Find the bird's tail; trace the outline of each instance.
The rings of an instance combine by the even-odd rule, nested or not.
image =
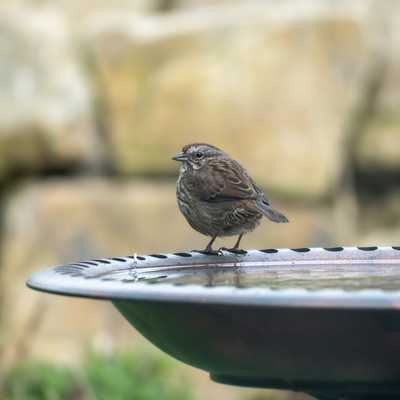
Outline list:
[[[290,221],[284,216],[284,215],[273,208],[264,200],[261,200],[256,202],[257,207],[262,213],[265,216],[272,221],[276,222],[277,223],[286,223]]]

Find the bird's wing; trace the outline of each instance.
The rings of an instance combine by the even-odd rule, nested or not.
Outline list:
[[[256,199],[263,195],[262,191],[257,187],[240,164],[233,160],[229,159],[219,159],[215,160],[210,160],[208,164],[207,177],[207,184],[203,184],[202,187],[200,197],[204,200],[210,202],[218,202],[239,200],[248,199]]]

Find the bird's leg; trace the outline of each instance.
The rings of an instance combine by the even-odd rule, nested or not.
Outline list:
[[[218,251],[216,251],[212,249],[212,245],[216,239],[218,235],[219,234],[215,235],[214,235],[206,247],[204,251],[205,253],[212,254],[218,254]]]
[[[239,245],[241,240],[243,236],[243,233],[239,235],[238,239],[235,244],[233,248],[230,250],[235,250],[235,251],[239,250]]]
[[[218,236],[219,234],[218,232],[217,234],[213,236],[208,244],[204,250],[192,250],[192,252],[198,252],[203,254],[212,255],[221,255],[220,249],[218,250],[214,250],[212,249],[212,245]]]
[[[239,245],[242,238],[244,234],[243,233],[239,235],[238,239],[235,244],[233,248],[230,248],[222,247],[218,250],[225,250],[234,253],[240,254],[244,254],[247,253],[243,250],[239,249]]]

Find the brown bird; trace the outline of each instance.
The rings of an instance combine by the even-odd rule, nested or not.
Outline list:
[[[289,222],[287,218],[272,207],[262,191],[254,182],[243,167],[222,150],[212,145],[204,143],[193,143],[183,147],[182,151],[176,154],[172,159],[181,162],[180,173],[177,183],[176,191],[177,201],[180,210],[192,228],[204,235],[212,237],[204,251],[208,253],[217,254],[211,247],[217,237],[238,235],[238,239],[233,248],[225,250],[240,252],[239,245],[243,235],[253,230],[260,223],[261,217],[265,216],[272,221],[279,223]]]

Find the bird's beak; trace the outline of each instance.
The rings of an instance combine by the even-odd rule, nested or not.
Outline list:
[[[172,157],[173,160],[181,162],[186,161],[187,161],[188,158],[187,155],[182,152],[178,152],[174,157]]]

